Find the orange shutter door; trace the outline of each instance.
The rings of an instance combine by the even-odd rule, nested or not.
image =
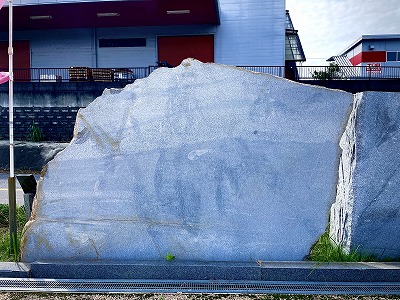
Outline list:
[[[201,36],[185,36],[163,37],[158,37],[157,44],[158,42],[158,60],[161,61],[167,62],[172,65],[175,66],[179,65],[184,59],[191,57],[199,60],[203,62],[214,62],[214,35],[203,35]]]
[[[0,42],[0,68],[3,72],[4,71],[8,70],[8,42]]]
[[[13,44],[13,50],[14,54],[13,57],[14,73],[14,77],[15,81],[30,81],[30,48],[29,41],[15,41]],[[8,69],[8,42],[0,42],[0,69]]]

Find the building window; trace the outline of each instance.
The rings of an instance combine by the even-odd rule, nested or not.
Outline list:
[[[400,61],[400,52],[390,51],[388,51],[387,54],[387,61]]]
[[[99,39],[99,46],[100,48],[111,47],[146,47],[146,38],[126,38],[124,39]]]
[[[388,50],[387,55],[387,61],[396,61],[397,59],[397,52],[389,52]]]

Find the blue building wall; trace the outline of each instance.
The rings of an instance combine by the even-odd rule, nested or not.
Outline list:
[[[363,41],[362,46],[362,51],[372,51],[368,48],[371,46],[369,45],[373,45],[374,49],[373,51],[383,51],[396,52],[400,52],[400,37],[397,39],[383,39],[369,40]],[[398,61],[392,61],[382,62],[382,66],[392,67],[396,66],[399,67],[400,65],[400,59],[396,60]],[[367,64],[363,64],[361,65],[365,65]]]

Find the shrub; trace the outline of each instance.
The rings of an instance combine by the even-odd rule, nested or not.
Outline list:
[[[34,142],[38,142],[43,140],[43,137],[42,132],[38,125],[34,122],[36,121],[32,121],[32,123],[29,128],[29,137],[30,141]]]
[[[329,80],[339,78],[341,78],[341,75],[339,73],[340,69],[338,65],[331,63],[326,69],[325,71],[314,71],[312,74],[312,78],[318,80]]]

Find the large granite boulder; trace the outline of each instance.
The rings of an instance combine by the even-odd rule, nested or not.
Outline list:
[[[106,92],[87,107],[78,112],[73,141],[49,163],[39,183],[33,217],[26,227],[22,242],[22,260],[26,262],[60,260],[163,260],[168,252],[179,260],[220,261],[303,260],[312,245],[325,230],[331,205],[335,197],[340,150],[338,144],[354,96],[344,92],[298,84],[281,78],[216,64],[204,64],[190,58],[174,69],[160,68],[147,78],[136,81],[119,92]]]
[[[395,258],[400,257],[400,143],[400,93],[365,92],[356,95],[353,108],[348,124],[340,142],[342,153],[339,170],[339,177],[336,201],[332,206],[330,228],[331,237],[348,252],[353,248],[380,258],[389,257]]]

